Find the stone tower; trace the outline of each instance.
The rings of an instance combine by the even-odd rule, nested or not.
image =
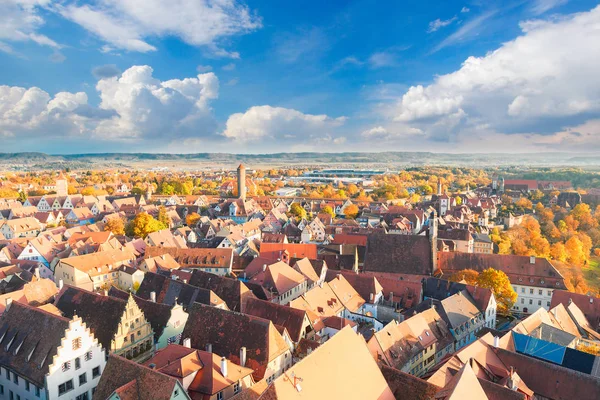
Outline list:
[[[152,200],[153,188],[152,184],[148,184],[148,186],[146,192],[145,198],[146,202],[150,202]]]
[[[437,269],[437,249],[438,227],[438,223],[437,214],[434,209],[429,215],[428,228],[427,235],[429,239],[431,248],[432,266],[432,275]]]
[[[504,187],[505,183],[504,181],[504,177],[501,177],[500,179],[499,190],[502,194],[504,191]]]
[[[64,197],[68,196],[68,182],[66,177],[61,173],[60,174],[58,178],[57,178],[55,183],[56,191],[56,195],[59,197]]]
[[[237,181],[238,194],[238,198],[245,200],[246,196],[246,169],[244,165],[242,164],[241,163],[237,169]]]

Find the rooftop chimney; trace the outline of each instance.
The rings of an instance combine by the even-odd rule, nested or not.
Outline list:
[[[212,345],[211,343],[207,343],[206,346],[206,352],[211,353],[212,353]]]
[[[370,302],[373,303],[374,301],[374,294],[372,293],[370,293]]]
[[[40,279],[40,274],[39,267],[36,267],[35,270],[35,275],[38,280]]]
[[[155,302],[156,302],[156,293],[157,292],[153,291],[151,292],[150,293],[150,301]]]
[[[227,368],[227,359],[224,357],[222,357],[221,360],[221,373],[223,376],[223,377],[227,378],[228,373]]]
[[[393,300],[393,292],[389,292],[389,301],[392,302]]]
[[[498,348],[499,346],[499,337],[495,336],[494,337],[494,347]]]
[[[245,367],[246,361],[246,347],[241,347],[240,352],[240,365],[243,367]]]
[[[191,348],[191,339],[188,337],[183,340],[183,346],[189,348]]]
[[[535,264],[536,261],[536,257],[534,256],[530,256],[530,264]]]
[[[263,270],[263,272],[266,271],[267,265],[268,264],[263,264],[262,272]]]
[[[58,283],[58,287],[60,291],[63,287],[64,283],[62,279],[60,279]]]
[[[7,297],[5,301],[6,305],[6,311],[8,311],[12,303],[12,299],[11,297]]]

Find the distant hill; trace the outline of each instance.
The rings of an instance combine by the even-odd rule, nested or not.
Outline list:
[[[600,157],[593,154],[554,153],[498,154],[473,153],[459,154],[423,152],[383,152],[379,153],[361,152],[323,153],[313,152],[256,154],[205,153],[183,154],[153,153],[103,153],[52,155],[36,152],[26,152],[22,153],[0,153],[0,164],[13,163],[32,164],[55,163],[103,163],[125,165],[132,163],[153,161],[162,162],[182,162],[191,161],[229,164],[239,162],[254,164],[270,164],[283,165],[291,163],[312,164],[363,164],[388,166],[395,165],[456,165],[460,166],[539,165],[555,165],[596,166],[600,165]]]

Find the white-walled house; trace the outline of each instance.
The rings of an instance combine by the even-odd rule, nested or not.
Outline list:
[[[12,303],[0,319],[0,360],[0,397],[7,399],[67,399],[90,400],[106,364],[104,351],[96,339],[79,317],[69,319],[21,303]]]
[[[21,218],[9,220],[4,222],[0,228],[0,232],[3,234],[6,239],[25,238],[29,237],[32,238],[37,236],[41,231],[42,227],[38,220],[32,217],[24,217],[26,218]]]

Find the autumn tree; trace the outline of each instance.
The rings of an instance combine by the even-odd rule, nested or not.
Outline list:
[[[510,283],[508,276],[502,271],[491,268],[489,268],[479,273],[477,280],[477,286],[491,289],[497,302],[498,308],[498,313],[504,315],[508,315],[517,298],[517,294]]]
[[[587,255],[584,250],[584,246],[581,240],[578,237],[574,236],[565,242],[565,248],[568,255],[568,261],[573,264],[581,266],[587,261]]]
[[[168,216],[167,211],[165,206],[161,205],[158,210],[158,221],[162,223],[165,227],[169,227],[171,223],[170,217]]]
[[[352,204],[345,207],[344,211],[344,215],[345,215],[347,219],[354,219],[358,216],[359,210],[358,206],[354,205],[356,204]]]
[[[19,196],[19,192],[16,191],[11,189],[5,188],[0,188],[0,198],[18,198]]]
[[[335,217],[335,213],[331,206],[324,206],[321,210],[322,213],[330,214],[333,219]]]
[[[112,218],[107,221],[107,222],[104,227],[104,231],[109,231],[113,233],[115,235],[124,235],[125,233],[125,225],[124,221],[120,218]]]
[[[475,270],[471,269],[467,269],[459,271],[452,274],[447,280],[455,282],[460,282],[464,280],[467,284],[472,285],[476,285],[479,274],[479,272]]]
[[[525,197],[520,197],[515,203],[516,206],[523,209],[532,209],[533,207],[533,205],[531,201]]]
[[[161,222],[153,218],[152,216],[145,212],[137,214],[135,218],[127,225],[126,230],[127,235],[139,238],[144,238],[150,233],[158,231],[167,228],[167,226]]]
[[[296,218],[301,219],[302,219],[306,218],[307,214],[306,210],[298,203],[293,203],[290,208],[290,214]]]
[[[193,212],[186,215],[186,225],[189,226],[195,226],[198,222],[200,219],[200,215],[197,213]]]

